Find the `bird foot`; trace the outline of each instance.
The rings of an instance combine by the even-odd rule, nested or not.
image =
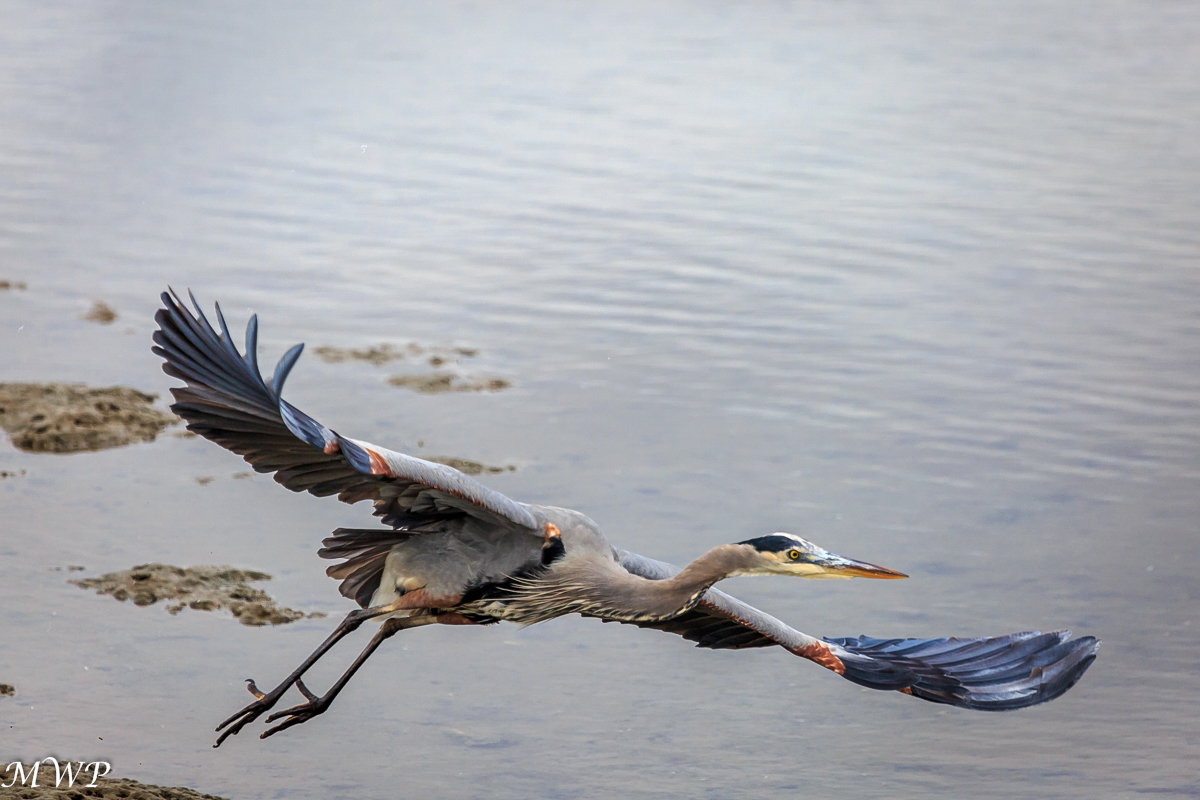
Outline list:
[[[247,679],[247,690],[256,697],[255,701],[247,705],[220,724],[215,730],[219,732],[231,725],[222,733],[212,747],[217,748],[230,736],[235,735],[246,725],[252,722],[264,713],[272,708],[291,685],[290,681],[284,683],[265,694],[260,691],[252,679]]]
[[[270,723],[278,719],[284,719],[281,723],[269,729],[261,734],[259,738],[264,739],[290,727],[303,723],[325,712],[332,702],[332,696],[328,695],[319,697],[308,690],[301,680],[296,680],[296,686],[306,698],[307,702],[274,713],[267,717],[266,722]]]

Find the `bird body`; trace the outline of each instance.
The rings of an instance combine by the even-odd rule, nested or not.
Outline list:
[[[187,421],[189,429],[244,457],[258,472],[271,473],[286,488],[354,503],[369,499],[384,528],[335,530],[318,554],[337,561],[326,573],[341,581],[339,591],[358,604],[322,644],[276,688],[265,694],[248,682],[256,700],[225,721],[215,747],[271,708],[294,685],[307,701],[269,716],[267,722],[283,720],[262,734],[264,738],[321,714],[381,643],[401,631],[432,624],[535,623],[574,613],[678,634],[706,649],[736,649],[779,646],[863,686],[896,691],[934,702],[984,710],[1008,710],[1040,704],[1067,692],[1094,660],[1098,641],[1092,637],[1071,638],[1070,632],[1025,632],[996,637],[916,639],[814,638],[714,588],[717,582],[731,576],[775,574],[811,578],[904,578],[903,573],[836,555],[792,533],[776,533],[711,548],[682,569],[612,547],[594,521],[575,510],[516,502],[451,468],[339,435],[281,398],[282,387],[304,346],[295,346],[282,357],[269,384],[259,373],[256,351],[257,319],[250,317],[244,355],[237,350],[218,305],[218,333],[193,299],[194,316],[174,294],[163,293],[153,351],[164,358],[164,372],[187,383],[173,390],[173,410]],[[337,682],[320,698],[308,690],[301,677],[325,652],[368,620],[382,621],[377,634]]]
[[[713,548],[674,574],[656,579],[628,571],[595,522],[577,511],[549,506],[524,506],[548,534],[537,540],[527,532],[469,519],[448,521],[418,537],[398,532],[386,553],[387,539],[374,530],[339,529],[319,553],[327,558],[353,556],[327,573],[336,578],[348,572],[343,593],[355,597],[360,581],[376,588],[359,601],[364,608],[403,604],[389,616],[406,617],[429,606],[406,605],[404,597],[422,591],[422,603],[435,602],[481,625],[502,620],[527,625],[574,613],[627,622],[666,621],[693,609],[711,586],[728,577],[770,573],[759,546],[836,557],[798,537],[781,533],[759,539]],[[820,567],[807,561],[783,574],[812,573],[808,577],[841,577],[844,572],[822,574]],[[888,569],[841,559],[874,570],[870,577],[905,577]],[[546,555],[550,543],[558,545],[552,557]],[[353,550],[361,540],[365,556]]]
[[[542,540],[523,532],[495,529],[473,520],[447,526],[452,530],[406,538],[392,546],[381,568],[379,586],[364,607],[380,607],[396,601],[406,593],[422,589],[431,597],[450,599],[479,594],[503,585],[515,574],[522,574],[539,566]],[[501,619],[500,609],[492,607],[494,603],[483,603],[481,598],[471,610],[481,617]]]

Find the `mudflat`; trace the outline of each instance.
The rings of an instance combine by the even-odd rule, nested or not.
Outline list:
[[[220,800],[227,800],[218,796],[201,793],[184,787],[167,787],[142,783],[132,779],[99,777],[93,781],[93,770],[75,770],[75,766],[81,762],[71,762],[73,780],[68,783],[61,766],[57,775],[52,761],[51,764],[39,764],[36,782],[29,776],[23,785],[14,781],[15,770],[8,763],[0,766],[0,798],[20,798],[24,800],[80,800],[84,798],[102,800]],[[22,764],[23,775],[30,776],[34,764]],[[38,783],[36,787],[30,786],[34,782]],[[5,783],[15,784],[5,787]]]
[[[98,594],[109,595],[121,601],[132,599],[135,605],[146,606],[162,601],[172,601],[166,610],[174,615],[185,609],[208,611],[227,609],[244,625],[255,626],[286,624],[300,619],[324,617],[323,613],[307,613],[279,606],[265,591],[252,587],[248,583],[270,580],[271,576],[262,572],[238,569],[227,566],[199,566],[187,568],[154,563],[140,565],[128,570],[105,574],[98,577],[69,581],[82,588],[96,590]]]
[[[125,387],[92,388],[82,384],[48,383],[0,383],[0,426],[8,433],[14,447],[31,452],[65,453],[102,450],[155,439],[165,428],[180,421],[173,415],[152,406],[158,396]]]

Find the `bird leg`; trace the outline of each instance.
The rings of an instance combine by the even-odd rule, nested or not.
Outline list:
[[[396,610],[391,605],[373,608],[356,609],[348,614],[338,626],[316,650],[312,653],[281,683],[269,692],[261,693],[252,679],[247,679],[248,689],[257,699],[221,723],[215,730],[220,731],[230,725],[221,735],[212,747],[219,747],[230,735],[235,735],[245,726],[273,707],[284,693],[294,684],[299,682],[301,676],[341,639],[358,629],[367,620]]]
[[[308,701],[272,714],[266,720],[267,724],[281,718],[282,722],[261,734],[260,738],[264,739],[290,727],[303,723],[324,712],[361,666],[385,640],[402,630],[441,621],[438,616],[430,615],[400,618],[393,617],[385,620],[370,642],[346,671],[325,694],[319,697],[310,692],[298,677],[295,682],[297,687]]]

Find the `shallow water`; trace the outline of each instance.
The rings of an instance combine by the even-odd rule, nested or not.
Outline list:
[[[172,437],[116,450],[63,456],[21,453],[0,441],[0,530],[1,679],[19,692],[0,701],[1,754],[109,759],[119,775],[238,798],[429,797],[995,797],[1200,796],[1200,577],[1200,82],[1200,7],[1181,3],[813,3],[737,8],[711,4],[183,4],[14,3],[0,7],[0,279],[27,284],[0,292],[0,380],[124,385],[165,395],[171,382],[148,349],[157,294],[168,284],[221,302],[234,325],[259,312],[264,363],[298,340],[313,346],[479,348],[460,369],[513,384],[503,391],[423,395],[387,383],[413,365],[304,358],[288,383],[289,400],[340,432],[399,449],[519,467],[484,480],[515,498],[583,509],[622,547],[679,563],[718,543],[789,529],[840,553],[910,572],[907,582],[736,580],[724,587],[813,635],[974,635],[1066,627],[1104,639],[1098,661],[1073,691],[1045,707],[1003,715],[958,711],[856,687],[781,651],[704,652],[668,635],[571,618],[529,628],[414,630],[379,652],[325,716],[263,743],[252,728],[214,752],[212,727],[248,700],[241,678],[272,684],[305,655],[348,607],[313,551],[332,527],[369,524],[368,509],[288,493],[209,442]],[[146,562],[235,565],[276,575],[265,587],[284,606],[333,615],[270,629],[247,629],[227,616],[118,604],[65,582]],[[309,685],[328,685],[366,635],[323,661]],[[119,315],[106,327],[80,319],[99,300]]]

